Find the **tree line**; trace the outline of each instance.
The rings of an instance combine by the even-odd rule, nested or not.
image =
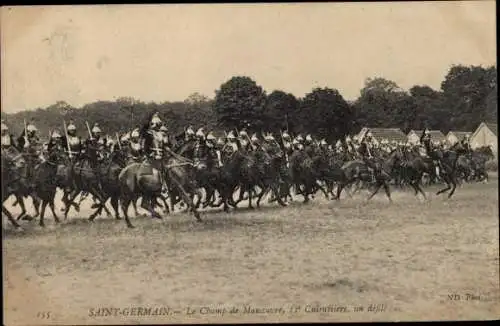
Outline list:
[[[451,130],[472,131],[483,121],[497,121],[497,78],[496,67],[455,65],[451,67],[437,91],[426,85],[416,85],[405,91],[393,81],[380,77],[368,78],[355,101],[349,102],[334,88],[315,88],[301,98],[281,90],[275,90],[268,94],[257,82],[246,76],[236,76],[223,83],[215,92],[215,97],[211,99],[198,93],[194,93],[182,102],[147,103],[130,98],[120,98],[115,101],[98,101],[76,108],[65,102],[61,101],[47,107],[11,114],[2,113],[2,117],[16,133],[22,132],[23,121],[34,121],[43,137],[55,128],[62,129],[62,121],[74,121],[78,126],[80,135],[84,136],[88,133],[85,122],[91,127],[96,121],[106,133],[124,132],[140,125],[154,112],[158,112],[172,133],[180,133],[190,125],[196,128],[203,127],[207,130],[240,130],[244,128],[251,132],[279,132],[286,129],[293,133],[307,133],[332,141],[357,132],[363,127],[399,127],[405,132],[415,129],[437,129],[446,133]]]

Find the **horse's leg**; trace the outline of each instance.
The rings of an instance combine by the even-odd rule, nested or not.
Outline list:
[[[41,205],[40,221],[39,224],[42,228],[43,227],[45,226],[44,219],[45,212],[48,202],[44,200],[42,200]]]
[[[391,193],[390,191],[390,188],[386,181],[383,181],[382,185],[383,185],[386,195],[389,200],[389,202],[393,203],[392,202]]]
[[[214,194],[213,187],[209,184],[208,183],[205,187],[205,191],[206,195],[205,201],[203,203],[202,208],[204,208],[208,207],[210,203],[213,203],[212,198]]]
[[[253,188],[250,184],[247,185],[248,193],[248,198],[249,202],[248,207],[250,209],[254,209],[253,205],[252,207],[253,190],[252,192]]]
[[[449,194],[448,193],[448,198],[451,198],[454,193],[456,189],[456,181],[454,176],[453,173],[450,175],[451,189],[451,190]]]
[[[281,196],[279,185],[279,183],[272,182],[270,186],[270,187],[275,198],[278,203],[282,206],[288,206],[288,203],[284,202],[283,200],[283,196]]]
[[[419,192],[423,195],[425,201],[426,199],[427,201],[427,198],[424,191],[423,190],[420,184],[420,178],[418,178],[415,183],[415,186]]]
[[[134,209],[135,216],[137,217],[139,215],[137,209],[137,202],[139,199],[140,198],[135,198],[137,199],[132,200],[132,204]]]
[[[25,216],[27,215],[26,212],[26,208],[24,203],[24,199],[22,195],[17,194],[15,195],[21,208],[21,212],[19,216],[18,215],[17,220],[19,220]]]
[[[99,200],[99,204],[98,202],[99,207],[94,213],[89,216],[89,221],[93,221],[97,215],[103,209],[105,210],[108,216],[111,216],[111,214],[107,208],[106,203],[109,197],[108,197],[102,193],[98,186],[94,185],[92,185],[89,190],[89,191],[93,196]]]
[[[379,190],[382,186],[384,184],[380,181],[377,181],[375,186],[375,190],[372,193],[367,199],[367,201],[371,200],[372,197],[373,199],[373,197]]]
[[[257,208],[260,208],[260,203],[265,194],[267,194],[269,192],[270,188],[270,186],[263,184],[260,186],[262,189],[262,191],[258,194],[256,204]]]
[[[2,211],[7,217],[11,224],[16,228],[20,228],[20,226],[16,221],[12,215],[2,203]]]
[[[74,200],[79,193],[81,191],[77,189],[73,189],[70,194],[68,194],[66,207],[65,208],[64,214],[65,218],[64,218],[66,221],[68,214],[68,213]]]
[[[152,195],[147,197],[149,197],[150,205],[149,203],[150,211],[149,209],[152,218],[162,219],[161,215],[155,211],[156,203],[156,195],[152,194]]]
[[[175,178],[171,178],[176,184],[181,196],[182,196],[184,201],[191,209],[196,219],[200,222],[202,221],[199,213],[194,205],[193,201],[188,194],[180,182]]]
[[[119,214],[119,203],[118,196],[115,194],[111,196],[111,200],[110,201],[114,211],[115,211],[115,219],[120,220],[121,218]]]
[[[436,192],[436,195],[439,195],[451,189],[451,183],[449,179],[449,176],[443,174],[442,177],[443,179],[446,183],[446,188],[444,188]]]
[[[128,196],[123,196],[120,200],[121,205],[123,213],[124,213],[125,221],[127,225],[128,228],[134,228],[134,227],[131,222],[128,215],[128,208],[130,204],[131,201],[130,196],[126,195]],[[123,198],[124,197],[126,198]]]
[[[55,192],[50,196],[49,205],[55,221],[55,223],[59,223],[60,221],[60,220],[55,211],[55,202],[54,204],[55,196]]]
[[[33,206],[35,210],[35,215],[32,217],[34,218],[38,217],[40,212],[39,213],[40,201],[41,200],[40,198],[36,192],[35,192],[31,195],[32,199]]]
[[[162,194],[158,196],[159,200],[160,198],[164,206],[164,210],[165,214],[170,214],[170,209],[167,203],[167,198]]]

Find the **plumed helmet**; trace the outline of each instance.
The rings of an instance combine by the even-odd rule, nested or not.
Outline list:
[[[248,135],[246,131],[245,130],[241,130],[239,133],[239,136],[242,137],[247,137]]]
[[[311,142],[313,141],[312,136],[309,134],[308,134],[305,139],[306,141]]]
[[[169,131],[168,130],[168,128],[164,125],[163,125],[160,127],[160,131],[165,132]]]
[[[34,124],[30,123],[29,123],[26,128],[28,132],[36,132],[38,130]]]
[[[295,139],[296,141],[301,142],[304,140],[302,136],[299,134]]]
[[[5,124],[3,120],[2,119],[1,126],[1,131],[5,131],[9,130],[8,126]]]
[[[282,138],[285,139],[290,139],[291,138],[289,134],[288,135],[288,131],[287,133],[286,131],[282,133]]]
[[[236,137],[233,132],[234,131],[230,131],[227,136],[228,139],[232,140],[236,139]]]
[[[51,138],[60,138],[62,137],[59,131],[58,130],[54,130],[51,135]]]
[[[292,143],[295,145],[301,144],[299,143],[301,142],[297,139],[298,137],[294,139]]]
[[[323,139],[320,141],[320,145],[325,146],[327,145],[327,143],[325,139]]]
[[[125,142],[129,141],[130,137],[130,133],[128,132],[124,134],[120,139],[120,141]]]
[[[151,123],[151,124],[156,125],[158,125],[162,123],[162,121],[159,116],[159,113],[157,112],[152,116]]]
[[[430,135],[430,131],[427,129],[424,130],[424,135]]]
[[[194,135],[195,133],[192,127],[193,126],[189,126],[186,130],[186,132],[185,130],[186,135]]]
[[[350,142],[351,140],[351,138],[348,134],[345,139],[347,141],[345,142]]]
[[[99,126],[98,123],[95,123],[92,129],[92,133],[101,133],[102,131]]]
[[[209,141],[215,141],[216,139],[216,138],[213,134],[212,132],[209,132],[206,137],[206,140]]]
[[[199,128],[196,133],[196,136],[199,137],[205,137],[205,135],[203,131],[204,131],[203,128]]]
[[[140,135],[139,131],[137,128],[132,131],[130,136],[133,138],[138,138]]]
[[[269,133],[265,136],[265,140],[270,141],[271,141],[275,140],[274,136],[270,133]]]
[[[70,122],[68,126],[67,125],[67,130],[70,131],[76,131],[76,127],[74,123],[71,121]]]
[[[253,134],[251,138],[251,141],[254,142],[260,141],[259,140],[256,134]]]
[[[335,145],[337,149],[338,148],[342,147],[342,145],[340,141],[341,140],[337,141]]]

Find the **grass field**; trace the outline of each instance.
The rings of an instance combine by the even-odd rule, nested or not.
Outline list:
[[[427,203],[415,198],[411,192],[394,192],[392,205],[381,192],[369,204],[363,201],[367,194],[361,193],[352,198],[343,198],[340,202],[328,201],[320,196],[309,204],[294,203],[285,209],[272,205],[251,211],[244,208],[232,213],[209,212],[202,215],[204,223],[197,223],[192,216],[178,213],[166,217],[164,221],[141,218],[132,219],[137,229],[128,230],[123,221],[99,217],[92,225],[87,222],[83,213],[60,226],[53,226],[52,215],[48,214],[46,230],[36,227],[36,222],[25,222],[25,232],[15,232],[3,221],[6,230],[3,236],[4,308],[5,324],[143,323],[305,321],[367,321],[481,319],[496,319],[500,317],[499,263],[498,181],[496,177],[487,184],[464,185],[451,200],[435,196],[435,188],[424,189],[429,196]],[[171,307],[170,313],[160,316],[133,316],[141,311],[122,310],[118,316],[96,317],[98,307],[130,308],[135,307]],[[334,312],[311,312],[315,306],[330,307]],[[254,308],[277,308],[271,312],[256,312]],[[381,311],[368,311],[372,303]],[[240,310],[231,312],[231,306]]]

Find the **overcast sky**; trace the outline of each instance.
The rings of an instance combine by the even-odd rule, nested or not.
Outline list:
[[[124,96],[131,96],[141,100],[158,102],[182,100],[195,91],[213,98],[218,86],[236,74],[250,76],[267,91],[281,89],[300,97],[315,87],[336,87],[347,100],[356,99],[367,77],[381,76],[393,80],[406,90],[414,84],[427,84],[437,90],[451,64],[496,65],[495,1],[474,2],[356,3],[219,5],[171,5],[28,7],[1,8],[2,54],[2,110],[8,113],[47,106],[61,99],[77,107],[96,100],[111,100]]]

